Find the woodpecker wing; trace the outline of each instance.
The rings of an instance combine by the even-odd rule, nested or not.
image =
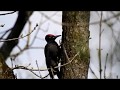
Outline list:
[[[52,63],[53,67],[55,65],[56,66],[58,64],[59,60],[58,61],[59,51],[59,47],[57,43],[56,42],[54,43],[48,43],[45,47],[45,51],[46,63],[51,64]],[[54,65],[54,63],[55,63],[55,64]]]

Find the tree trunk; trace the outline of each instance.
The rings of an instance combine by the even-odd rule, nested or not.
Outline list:
[[[11,68],[9,68],[5,62],[5,61],[2,54],[1,53],[0,51],[0,79],[15,79],[15,76]]]
[[[63,55],[61,63],[62,65],[66,63],[69,63],[65,65],[66,66],[61,67],[61,71],[62,79],[86,79],[88,74],[89,62],[90,59],[88,58],[90,57],[89,52],[89,25],[90,11],[63,11],[63,17],[62,21],[63,23],[62,42],[62,47],[63,53],[62,53]]]

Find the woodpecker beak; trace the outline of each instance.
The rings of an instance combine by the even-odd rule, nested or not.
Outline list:
[[[56,35],[55,38],[59,37],[60,36],[62,35]]]

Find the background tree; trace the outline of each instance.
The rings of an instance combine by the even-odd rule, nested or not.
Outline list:
[[[89,65],[90,58],[88,57],[90,57],[89,52],[89,26],[90,12],[88,11],[63,11],[62,20],[63,23],[62,44],[63,51],[62,64],[69,63],[65,65],[66,66],[61,67],[61,72],[63,80],[64,79],[78,79],[87,78]]]
[[[14,26],[11,30],[11,31],[7,38],[4,40],[2,41],[4,42],[0,49],[0,59],[1,57],[0,61],[1,67],[0,66],[1,74],[0,72],[1,76],[0,74],[1,77],[0,78],[14,78],[15,77],[13,73],[11,73],[12,71],[7,65],[6,63],[5,65],[5,61],[8,57],[13,49],[18,43],[19,39],[18,39],[20,34],[21,34],[22,31],[25,25],[32,13],[32,11],[19,11],[18,13],[18,17]],[[2,15],[6,15],[8,14],[4,14]]]

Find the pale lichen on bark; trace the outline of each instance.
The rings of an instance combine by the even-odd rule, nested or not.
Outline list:
[[[82,78],[87,78],[88,69],[89,65],[89,41],[88,43],[89,39],[89,22],[90,12],[88,11],[67,11],[63,12],[63,23],[70,23],[70,25],[63,26],[63,31],[62,36],[63,34],[62,43],[64,46],[70,59],[75,56],[76,53],[79,52],[81,53],[75,58],[75,60],[68,65],[65,65],[67,66],[60,68],[63,70],[61,71],[63,75],[62,77],[65,78],[75,79]],[[63,63],[65,63],[69,62],[65,57],[63,54]],[[66,70],[68,71],[65,71]]]

